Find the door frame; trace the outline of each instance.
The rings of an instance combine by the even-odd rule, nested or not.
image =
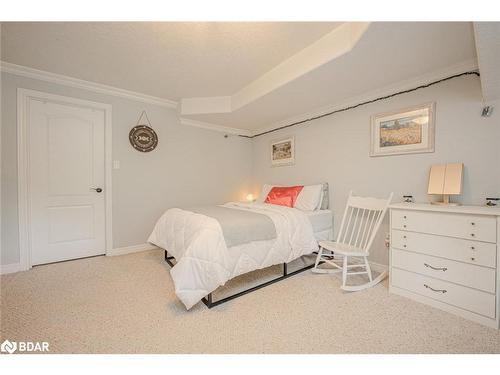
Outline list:
[[[30,100],[37,100],[100,110],[104,110],[105,158],[105,184],[104,188],[105,196],[105,251],[107,255],[112,249],[113,238],[112,233],[112,105],[96,102],[22,88],[17,88],[17,133],[18,203],[19,242],[20,260],[20,270],[28,270],[32,267],[31,224],[30,193],[29,178],[30,174],[29,167],[29,150],[27,136],[28,124],[27,124],[29,105]]]

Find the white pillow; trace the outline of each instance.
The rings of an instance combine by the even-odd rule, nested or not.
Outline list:
[[[313,211],[317,209],[321,204],[321,199],[323,187],[321,183],[320,185],[310,185],[304,186],[299,194],[295,203],[294,208],[296,208],[305,211]]]
[[[321,210],[324,196],[324,188],[323,184],[321,185],[322,187],[319,200],[318,203],[318,207],[317,205],[316,210]]]
[[[265,199],[266,201],[267,196],[271,190],[274,186],[275,185],[264,184],[262,187],[261,192],[259,196],[256,200],[257,203],[264,203]]]

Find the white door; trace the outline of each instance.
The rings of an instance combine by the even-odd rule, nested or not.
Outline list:
[[[31,255],[31,264],[35,265],[97,255],[105,253],[105,196],[104,192],[105,172],[105,122],[103,110],[86,108],[54,102],[37,100],[32,98],[29,102],[29,106],[27,119],[29,176],[29,204]]]

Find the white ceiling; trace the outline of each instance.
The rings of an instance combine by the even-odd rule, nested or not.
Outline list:
[[[372,23],[355,47],[348,53],[341,56],[240,109],[228,114],[212,114],[189,116],[194,119],[239,128],[256,130],[270,127],[284,119],[293,117],[328,105],[334,105],[377,89],[452,66],[462,62],[476,59],[472,23]]]
[[[39,22],[35,23],[2,23],[2,60],[12,63],[95,82],[172,100],[178,100],[184,97],[230,95],[333,29],[337,23],[296,23],[290,22],[263,23],[172,22],[154,23],[141,22],[113,23],[73,23]]]
[[[8,62],[172,100],[179,100],[183,98],[229,96],[262,77],[281,63],[292,58],[319,39],[325,36],[343,24],[337,23],[2,23],[2,60]],[[230,113],[202,114],[186,116],[191,119],[239,129],[254,130],[267,128],[284,120],[323,107],[337,104],[371,91],[466,62],[470,66],[475,64],[476,56],[472,23],[452,22],[426,23],[372,23],[351,50],[317,67]]]

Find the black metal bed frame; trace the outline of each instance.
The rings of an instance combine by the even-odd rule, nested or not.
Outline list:
[[[212,293],[209,294],[201,300],[209,309],[244,295],[265,287],[286,279],[290,277],[305,271],[314,267],[314,263],[301,268],[292,272],[288,272],[287,268],[288,264],[283,262],[283,275],[263,283],[242,291],[221,299],[214,301],[212,297]],[[167,250],[165,250],[165,260],[172,268],[175,264],[171,260],[175,260],[174,256],[169,256]],[[317,252],[312,253],[317,255]]]

